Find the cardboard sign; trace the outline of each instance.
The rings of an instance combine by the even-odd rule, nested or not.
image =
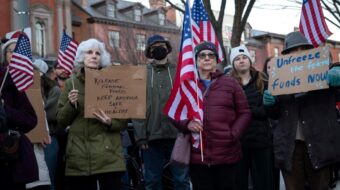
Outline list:
[[[106,114],[112,118],[138,118],[142,119],[145,118],[146,110],[146,66],[112,66],[108,68],[100,70],[93,70],[87,69],[85,76],[85,118],[94,118],[93,112],[100,107]]]
[[[276,58],[274,63],[271,67],[269,74],[269,81],[268,88],[270,92],[274,95],[290,94],[310,91],[324,89],[329,87],[326,81],[327,74],[329,69],[329,51],[328,47],[321,47],[319,48],[301,52],[297,54],[292,54],[281,56]]]
[[[33,85],[28,89],[26,91],[27,96],[31,103],[36,113],[38,120],[37,126],[32,130],[28,133],[26,134],[32,143],[37,143],[42,142],[44,138],[46,138],[49,134],[48,129],[47,131],[46,114],[44,108],[40,85],[40,76],[39,71],[34,70],[34,85]]]

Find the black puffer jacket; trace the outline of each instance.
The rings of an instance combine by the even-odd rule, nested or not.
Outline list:
[[[267,114],[263,104],[262,96],[263,98],[263,92],[260,93],[256,85],[256,81],[259,76],[259,72],[252,71],[251,73],[252,77],[248,84],[242,86],[243,89],[247,97],[248,103],[251,110],[252,115],[252,119],[250,125],[242,136],[241,141],[243,147],[248,148],[264,148],[272,146],[272,135]],[[267,85],[267,81],[263,81],[265,84],[265,89]]]

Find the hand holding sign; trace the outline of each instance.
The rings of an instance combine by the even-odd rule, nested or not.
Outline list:
[[[73,90],[70,91],[68,95],[69,102],[73,105],[75,106],[75,105],[78,100],[78,90],[73,89]]]
[[[95,117],[96,118],[103,123],[109,126],[110,124],[111,126],[112,120],[102,109],[99,108],[97,109],[93,112],[93,114]]]
[[[267,90],[265,90],[263,96],[263,104],[266,106],[272,106],[274,105],[276,101],[274,96],[272,96],[272,94]]]

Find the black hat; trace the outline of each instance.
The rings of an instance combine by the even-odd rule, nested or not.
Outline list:
[[[172,50],[172,48],[169,42],[170,41],[168,41],[162,36],[158,35],[154,35],[149,38],[148,37],[147,44],[145,52],[145,56],[148,58],[152,58],[151,55],[152,57],[150,50],[151,46],[156,43],[165,43],[167,47],[168,51],[169,54]]]
[[[204,41],[202,42],[195,47],[195,59],[197,59],[198,54],[203,50],[209,50],[213,52],[216,56],[216,61],[218,56],[217,51],[217,49],[215,45],[216,44],[214,44],[210,42]]]
[[[284,48],[281,53],[284,55],[288,53],[289,53],[289,51],[295,48],[300,47],[305,47],[308,49],[312,49],[314,46],[308,42],[306,38],[298,31],[294,32],[288,33],[285,39],[284,46]]]

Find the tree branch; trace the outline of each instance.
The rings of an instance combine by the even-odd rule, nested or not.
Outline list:
[[[228,0],[222,0],[221,3],[220,10],[217,22],[218,22],[217,25],[221,25],[222,27],[224,16],[224,14],[226,6],[226,1]]]
[[[241,24],[242,29],[244,29],[246,23],[251,11],[253,6],[255,2],[255,0],[250,0],[250,1],[245,12],[244,16],[242,17]]]
[[[340,29],[340,25],[335,23],[335,22],[326,17],[324,18],[335,26]]]
[[[185,12],[183,9],[171,2],[171,0],[165,0],[166,2],[170,4],[170,6],[175,8],[177,10],[184,14]],[[186,3],[182,0],[181,0],[184,4]]]

